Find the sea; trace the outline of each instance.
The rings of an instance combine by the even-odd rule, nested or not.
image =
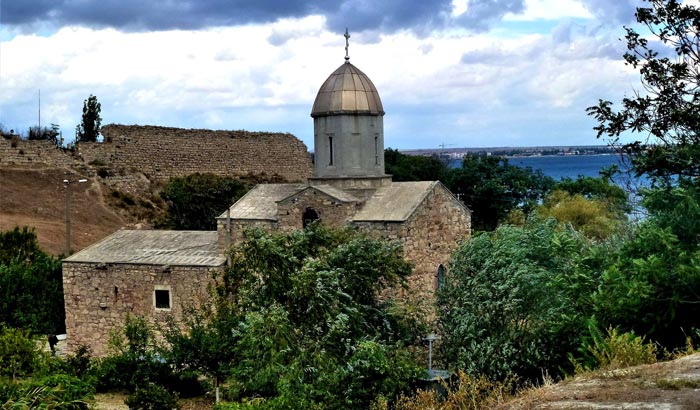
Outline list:
[[[618,165],[620,169],[624,169],[620,156],[612,154],[599,154],[597,155],[569,155],[513,157],[508,158],[509,164],[524,168],[529,167],[535,170],[541,170],[544,174],[558,180],[568,177],[575,180],[578,176],[596,177],[600,176],[600,171],[613,165]],[[450,161],[450,167],[455,168],[461,167],[462,159],[455,159]]]

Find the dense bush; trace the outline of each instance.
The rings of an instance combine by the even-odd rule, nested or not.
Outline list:
[[[163,189],[160,195],[166,202],[168,206],[168,219],[162,226],[180,230],[216,230],[216,217],[249,190],[248,185],[236,179],[212,174],[192,174],[187,176],[171,178]]]
[[[137,387],[135,391],[126,398],[125,403],[129,408],[131,410],[172,410],[179,409],[177,394],[174,394],[162,386],[148,382],[145,386]]]
[[[56,334],[65,332],[65,317],[61,268],[59,260],[48,255],[40,250],[35,233],[26,227],[21,229],[17,228],[10,231],[0,232],[0,322],[12,327],[22,328],[38,334]]]
[[[231,408],[330,408],[366,408],[378,393],[393,398],[410,387],[410,382],[422,373],[407,348],[416,343],[415,324],[400,314],[390,301],[377,297],[381,291],[401,284],[410,273],[410,265],[403,260],[400,246],[367,238],[349,230],[336,231],[313,225],[305,230],[288,234],[269,234],[258,231],[248,232],[246,240],[233,249],[230,269],[217,279],[216,305],[186,322],[185,329],[172,328],[165,336],[171,344],[172,364],[178,368],[202,371],[211,376],[229,375],[225,397],[240,403]],[[256,404],[248,403],[255,397]]]
[[[0,377],[7,377],[14,378],[29,375],[35,371],[39,364],[41,354],[37,345],[36,339],[30,335],[28,331],[6,327],[0,323]]]
[[[575,230],[558,225],[555,221],[533,218],[523,227],[502,226],[492,233],[478,235],[461,247],[454,256],[444,288],[438,294],[438,309],[444,340],[441,344],[442,358],[455,367],[475,376],[484,375],[501,380],[514,374],[527,379],[535,379],[541,376],[543,368],[554,374],[561,374],[568,361],[566,353],[576,351],[590,313],[590,296],[597,287],[600,266],[607,260],[607,251],[602,247],[597,249]]]

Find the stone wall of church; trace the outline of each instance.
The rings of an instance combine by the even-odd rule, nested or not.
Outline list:
[[[213,272],[220,268],[188,266],[172,266],[169,272],[162,266],[152,265],[79,263],[63,262],[63,281],[66,317],[68,351],[74,351],[79,345],[85,345],[91,348],[94,355],[103,357],[108,351],[108,343],[110,331],[123,328],[127,315],[142,316],[156,322],[162,322],[170,315],[180,319],[183,308],[208,298],[207,287],[212,281]],[[170,291],[171,308],[166,310],[155,308],[155,289]]]
[[[218,244],[218,249],[224,254],[227,250],[228,246],[235,244],[243,240],[243,234],[246,229],[260,228],[268,232],[276,230],[278,225],[277,222],[265,220],[240,220],[232,219],[230,222],[230,240],[229,242],[227,229],[225,220],[217,220]]]
[[[443,185],[439,184],[431,191],[412,216],[406,221],[401,223],[397,222],[377,223],[367,222],[355,223],[363,230],[373,235],[392,240],[402,241],[405,258],[414,264],[414,272],[409,281],[409,287],[418,299],[432,299],[437,286],[437,271],[440,264],[447,266],[451,256],[462,241],[471,237],[471,215]]]
[[[311,208],[316,211],[321,222],[326,226],[337,228],[346,226],[357,210],[357,203],[341,202],[325,194],[314,189],[307,189],[302,192],[278,204],[278,218],[280,230],[284,232],[289,232],[303,229],[303,215],[307,208]]]

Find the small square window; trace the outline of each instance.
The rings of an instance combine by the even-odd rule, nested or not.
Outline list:
[[[154,297],[155,297],[155,309],[171,309],[170,296],[170,291],[163,289],[156,289]]]

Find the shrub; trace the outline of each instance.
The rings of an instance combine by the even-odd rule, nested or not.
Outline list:
[[[414,396],[404,396],[400,398],[394,407],[389,407],[388,401],[380,396],[372,405],[371,410],[386,410],[390,408],[397,410],[421,410],[425,409],[442,410],[460,409],[465,410],[478,410],[486,408],[495,408],[510,398],[515,390],[516,384],[515,379],[509,379],[503,382],[494,381],[482,376],[470,376],[463,372],[459,372],[457,382],[453,385],[444,385],[447,393],[443,395],[434,390],[418,390]]]
[[[591,345],[587,346],[587,350],[595,360],[598,368],[605,370],[614,370],[644,364],[656,363],[656,346],[652,343],[645,343],[644,337],[636,336],[633,331],[623,333],[619,333],[617,329],[611,327],[607,329],[607,334],[604,338],[597,332],[592,332],[593,340]]]
[[[66,401],[61,396],[60,389],[47,386],[40,386],[18,391],[19,396],[8,400],[3,405],[2,409],[50,409],[73,410],[81,410],[88,409],[89,403],[84,400],[74,400]]]
[[[179,409],[179,406],[177,402],[178,396],[175,394],[169,391],[164,387],[153,383],[149,383],[144,386],[136,388],[133,394],[129,395],[125,401],[130,410],[166,410]]]
[[[97,171],[97,175],[101,178],[106,178],[112,176],[113,176],[113,172],[108,168],[104,167],[100,167]]]
[[[88,381],[72,376],[64,374],[56,374],[36,379],[33,379],[24,385],[25,389],[34,390],[42,386],[51,389],[53,395],[58,401],[66,403],[75,403],[75,408],[82,408],[87,409],[86,402],[93,399],[95,391],[93,384]]]
[[[40,353],[35,339],[31,337],[27,331],[6,327],[0,324],[0,376],[4,376],[13,378],[30,374],[36,369]]]

